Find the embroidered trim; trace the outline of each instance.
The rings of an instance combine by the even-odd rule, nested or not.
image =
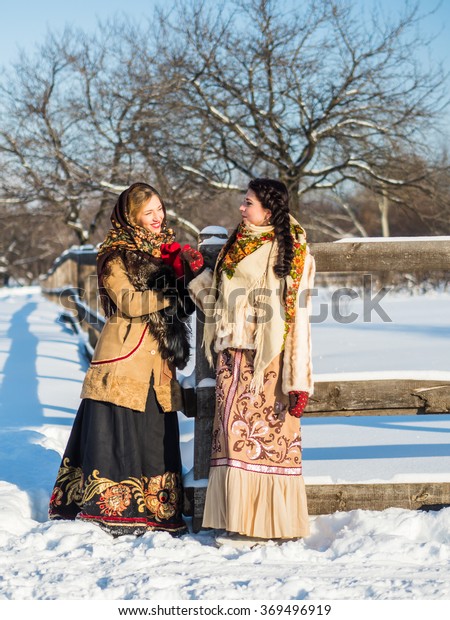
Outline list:
[[[224,457],[216,459],[211,459],[211,467],[215,467],[226,466],[241,469],[252,472],[268,474],[287,475],[302,475],[302,467],[287,468],[263,465],[251,464],[235,459]]]
[[[148,520],[144,517],[141,518],[137,517],[128,517],[110,515],[106,516],[99,517],[98,515],[91,515],[80,511],[76,518],[84,520],[96,520],[101,521],[107,523],[109,522],[114,523],[118,522],[126,526],[129,525],[131,526],[135,524],[146,524]]]
[[[186,525],[179,525],[171,523],[164,523],[164,525],[146,518],[137,518],[115,517],[111,516],[107,517],[100,517],[83,513],[79,513],[76,518],[80,520],[91,521],[95,521],[108,524],[116,525],[117,523],[124,527],[133,527],[136,525],[144,525],[151,528],[164,530],[177,531],[186,530]]]
[[[104,522],[113,521],[157,524],[165,528],[169,519],[181,517],[182,489],[180,473],[166,472],[162,475],[133,477],[118,482],[101,476],[98,470],[94,469],[87,479],[83,476],[82,468],[71,466],[69,457],[65,457],[59,471],[49,506],[49,516],[54,519],[64,515],[65,508],[72,504],[78,505],[80,518],[87,518]],[[131,510],[143,514],[143,516],[128,516]],[[95,514],[85,514],[87,504]]]
[[[139,341],[135,348],[130,352],[127,355],[120,357],[107,360],[93,361],[91,363],[92,366],[96,365],[107,364],[116,362],[121,361],[130,357],[138,350],[142,343],[148,326],[146,325]]]
[[[283,348],[291,326],[295,321],[296,310],[298,291],[303,273],[306,254],[306,243],[302,244],[294,241],[294,255],[291,266],[290,276],[292,279],[292,283],[290,287],[288,287],[285,303],[285,328],[283,340]]]
[[[239,382],[240,370],[241,363],[242,357],[242,351],[237,349],[236,353],[235,362],[233,370],[233,374],[232,385],[230,386],[230,390],[227,396],[222,424],[222,432],[226,435],[232,405],[236,394]]]

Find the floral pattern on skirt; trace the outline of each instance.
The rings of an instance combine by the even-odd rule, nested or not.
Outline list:
[[[112,533],[141,533],[149,529],[156,530],[161,529],[175,532],[181,528],[179,523],[170,523],[174,516],[179,519],[182,496],[182,491],[180,475],[170,472],[149,478],[143,475],[140,479],[134,477],[118,482],[100,476],[99,470],[94,470],[88,478],[84,478],[81,468],[71,466],[67,456],[60,467],[50,502],[50,518],[63,517],[65,508],[76,513],[76,518],[96,522]],[[181,529],[186,529],[182,522]]]
[[[302,472],[301,437],[300,421],[288,413],[288,396],[282,393],[281,384],[282,354],[275,358],[265,371],[263,391],[256,395],[250,388],[253,377],[255,350],[227,349],[219,353],[217,363],[216,406],[212,436],[211,466],[205,503],[203,526],[261,538],[289,539],[309,536],[309,520],[305,487]]]
[[[183,495],[178,420],[176,412],[162,412],[151,386],[145,412],[140,412],[105,402],[85,399],[81,402],[57,476],[49,506],[49,519],[78,519],[94,522],[114,536],[129,534],[140,535],[149,530],[161,530],[180,535],[188,530],[182,516]]]
[[[263,392],[256,395],[250,390],[250,384],[253,377],[253,363],[254,351],[228,349],[219,353],[217,365],[216,410],[213,432],[211,467],[228,465],[256,472],[289,475],[298,475],[302,473],[301,460],[301,440],[299,420],[288,414],[288,398],[281,392],[279,367],[281,359],[277,358],[265,372]]]

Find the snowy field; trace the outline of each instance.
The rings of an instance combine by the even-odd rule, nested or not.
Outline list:
[[[47,505],[61,457],[79,401],[80,388],[87,366],[77,337],[58,319],[58,307],[41,297],[37,288],[0,290],[0,599],[27,600],[47,599],[122,600],[304,600],[442,600],[450,598],[450,508],[435,512],[420,512],[397,509],[375,512],[356,510],[311,518],[311,536],[304,540],[240,550],[215,545],[214,533],[204,531],[175,539],[164,533],[149,533],[140,538],[126,536],[115,540],[92,524],[47,521]],[[423,296],[389,295],[380,303],[393,322],[386,323],[374,314],[370,323],[363,322],[361,300],[355,300],[340,310],[359,313],[359,319],[349,325],[338,323],[329,315],[325,321],[312,324],[315,379],[383,377],[424,377],[449,380],[450,294],[432,293]],[[450,415],[308,419],[303,420],[303,450],[305,483],[388,481],[450,481]],[[192,467],[193,422],[180,415],[181,437],[185,473]],[[329,305],[326,290],[314,299],[314,314]],[[193,362],[184,374],[192,372]]]

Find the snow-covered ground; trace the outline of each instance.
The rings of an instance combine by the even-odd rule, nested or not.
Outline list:
[[[181,600],[229,600],[450,599],[450,507],[434,513],[393,509],[377,512],[359,510],[311,517],[311,535],[307,539],[247,549],[216,548],[214,533],[205,531],[175,539],[164,533],[149,533],[140,538],[126,536],[115,540],[92,524],[47,521],[47,503],[79,400],[80,390],[87,364],[76,336],[58,320],[59,308],[40,296],[38,288],[0,290],[0,599]],[[356,312],[360,317],[350,325],[336,322],[328,310],[327,320],[313,323],[314,372],[317,379],[377,376],[423,376],[446,379],[450,376],[450,294],[429,294],[419,297],[395,295],[385,297],[380,304],[393,322],[385,323],[375,314],[370,322],[363,322],[362,301],[357,299],[342,307],[342,313]],[[386,481],[450,481],[450,415],[308,419],[303,420],[304,474],[307,483]],[[192,466],[193,422],[180,415],[181,438],[185,472]],[[315,315],[330,297],[324,290],[314,301]],[[184,374],[192,372],[193,361]]]

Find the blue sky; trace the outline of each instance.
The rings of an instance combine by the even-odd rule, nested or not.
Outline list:
[[[44,40],[47,30],[58,31],[63,30],[65,25],[75,25],[87,30],[95,30],[98,19],[105,19],[121,13],[127,14],[137,19],[141,19],[150,12],[155,3],[151,0],[14,0],[1,0],[0,19],[0,65],[8,65],[17,55],[18,46],[28,51],[32,50],[34,46]]]
[[[139,20],[148,15],[155,4],[154,0],[2,0],[1,5],[0,34],[0,65],[8,64],[16,57],[18,46],[31,50],[36,43],[42,42],[47,29],[62,30],[66,24],[72,24],[90,30],[95,29],[98,18],[102,19],[113,16],[118,13],[124,13]],[[450,68],[450,0],[442,0],[436,14],[426,19],[423,24],[424,31],[439,33],[437,39],[431,49],[432,56],[446,60]],[[404,4],[403,0],[359,0],[359,5],[364,9],[378,3],[386,13],[395,15]],[[440,0],[420,0],[419,4],[424,11],[437,4]],[[166,7],[170,0],[163,3]]]
[[[47,30],[61,31],[69,24],[91,31],[95,30],[98,21],[119,14],[125,14],[137,20],[141,20],[151,13],[158,0],[5,0],[1,0],[0,33],[0,66],[8,66],[17,56],[19,47],[31,52],[35,45],[44,41]],[[419,0],[420,9],[425,12],[439,4],[435,14],[426,18],[420,27],[424,34],[435,34],[436,38],[430,47],[429,54],[424,55],[424,60],[441,61],[450,73],[450,0]],[[382,12],[395,18],[404,6],[404,0],[359,0],[358,4],[363,14],[375,5],[380,5]],[[167,7],[171,0],[164,0],[163,5]],[[446,115],[450,122],[450,109]],[[296,3],[303,0],[291,0]],[[448,89],[450,94],[450,79]]]

